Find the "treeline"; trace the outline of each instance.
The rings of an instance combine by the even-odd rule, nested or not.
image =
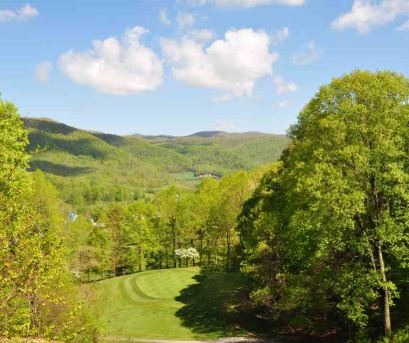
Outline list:
[[[237,250],[239,239],[236,229],[236,217],[240,214],[243,205],[253,192],[265,169],[261,168],[252,172],[238,172],[230,174],[219,181],[212,178],[205,178],[195,191],[174,185],[159,191],[152,200],[141,199],[131,202],[116,202],[94,212],[93,216],[81,216],[71,226],[80,226],[83,233],[86,226],[87,232],[83,240],[78,242],[77,251],[77,271],[86,275],[86,279],[93,278],[102,278],[150,269],[171,268],[196,265],[211,268],[223,268],[229,270],[239,265]],[[198,252],[196,259],[178,256],[177,250],[193,248]]]

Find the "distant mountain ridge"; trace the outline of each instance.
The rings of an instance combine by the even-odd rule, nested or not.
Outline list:
[[[237,170],[247,170],[276,160],[290,140],[284,135],[276,135],[256,132],[230,133],[219,131],[203,131],[181,137],[164,135],[152,136],[132,135],[126,136],[82,130],[68,125],[44,118],[23,118],[25,126],[29,131],[30,144],[28,148],[33,155],[30,165],[32,169],[42,169],[58,187],[65,189],[67,194],[78,186],[86,189],[91,183],[104,185],[108,188],[118,188],[118,192],[130,192],[134,195],[138,192],[152,192],[174,182],[189,186],[197,185],[199,175],[208,174],[218,176]]]

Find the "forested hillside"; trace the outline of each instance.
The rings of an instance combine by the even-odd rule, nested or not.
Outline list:
[[[24,118],[24,123],[29,132],[29,151],[33,156],[30,163],[31,170],[39,169],[46,173],[57,187],[61,190],[65,200],[77,207],[81,207],[100,201],[116,201],[129,200],[153,193],[167,185],[175,183],[190,187],[198,184],[202,175],[211,175],[219,177],[236,170],[247,170],[277,159],[288,143],[287,137],[283,135],[274,135],[259,133],[239,133],[231,134],[220,132],[199,133],[184,137],[156,136],[121,136],[81,130],[47,119]]]

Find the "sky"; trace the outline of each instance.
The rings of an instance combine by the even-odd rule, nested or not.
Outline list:
[[[80,128],[119,134],[161,134],[184,135],[203,130],[252,131],[283,133],[296,121],[297,115],[322,85],[357,68],[374,71],[386,69],[409,75],[409,0],[101,0],[39,1],[0,0],[0,86],[1,98],[16,103],[22,116],[50,118]]]

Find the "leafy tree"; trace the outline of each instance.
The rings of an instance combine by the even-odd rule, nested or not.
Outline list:
[[[409,157],[408,153],[409,141],[408,128],[409,120],[409,81],[400,75],[389,72],[374,73],[357,71],[339,79],[335,79],[330,85],[322,87],[319,92],[300,114],[298,124],[290,131],[295,145],[289,157],[287,179],[295,186],[295,197],[304,197],[298,203],[307,209],[308,220],[301,212],[294,214],[294,222],[304,221],[302,228],[308,227],[315,232],[320,229],[315,255],[332,256],[342,253],[345,260],[339,267],[339,279],[334,288],[341,298],[338,307],[347,313],[348,317],[359,324],[365,321],[365,314],[368,310],[368,301],[373,301],[374,295],[382,291],[385,333],[389,340],[392,336],[391,317],[391,306],[398,293],[392,267],[403,268],[407,266],[409,251],[408,241]],[[353,263],[356,256],[360,256],[359,263]]]
[[[87,316],[82,308],[83,299],[68,268],[67,258],[68,254],[65,245],[65,233],[63,229],[62,204],[54,187],[47,181],[41,171],[30,174],[26,171],[28,156],[25,150],[27,135],[23,129],[15,106],[0,101],[0,188],[0,336],[47,336],[66,341],[78,339],[90,340],[92,335]]]
[[[135,257],[132,251],[130,232],[130,228],[122,223],[124,223],[123,219],[125,215],[126,209],[124,204],[111,203],[102,216],[101,221],[110,231],[111,249],[110,251],[111,255],[110,260],[112,265],[111,269],[116,276],[122,275],[124,272],[132,270],[132,266],[135,265]]]
[[[245,261],[242,268],[256,280],[254,297],[281,315],[287,313],[291,324],[309,330],[325,329],[320,323],[342,325],[341,318],[346,317],[359,331],[369,326],[378,327],[377,317],[383,317],[386,338],[392,338],[392,307],[409,276],[407,269],[409,252],[408,218],[409,196],[409,137],[408,133],[409,115],[409,81],[396,73],[355,71],[322,87],[300,114],[298,122],[290,131],[292,142],[289,148],[283,155],[283,167],[266,176],[251,200],[246,204],[241,218],[240,231],[243,238]]]
[[[133,246],[136,250],[135,253],[138,257],[138,271],[143,271],[146,267],[146,260],[150,255],[155,253],[159,248],[154,229],[154,226],[156,217],[155,208],[152,204],[148,203],[143,200],[137,200],[129,205],[126,210],[123,223],[127,228],[130,240],[129,244]]]
[[[244,202],[250,197],[257,185],[261,173],[255,172],[251,173],[241,172],[237,172],[226,176],[221,180],[218,187],[219,197],[217,202],[212,210],[213,223],[218,229],[221,236],[224,240],[223,245],[225,249],[225,266],[228,271],[232,267],[234,254],[233,247],[237,245],[238,241],[237,230],[236,232],[237,219],[242,209]]]
[[[157,208],[157,214],[159,218],[158,224],[162,232],[160,236],[162,241],[164,254],[166,259],[166,266],[169,267],[168,255],[170,250],[173,262],[173,267],[176,268],[178,263],[177,257],[175,253],[176,249],[180,248],[180,245],[182,240],[181,227],[177,222],[178,215],[181,208],[180,203],[186,194],[185,190],[174,185],[159,192],[155,198],[155,204]]]

